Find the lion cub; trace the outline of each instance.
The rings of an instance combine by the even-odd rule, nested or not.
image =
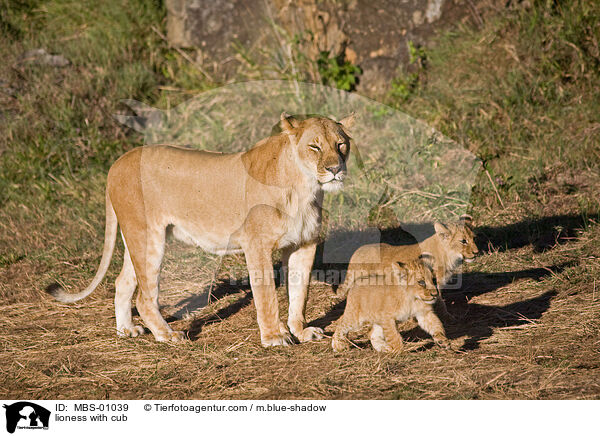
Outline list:
[[[435,233],[420,243],[401,246],[393,246],[385,243],[365,245],[357,249],[351,258],[344,283],[337,289],[337,296],[344,297],[357,279],[374,274],[382,274],[385,267],[393,263],[410,261],[418,258],[422,252],[430,253],[433,257],[435,266],[434,274],[439,290],[445,285],[457,268],[463,262],[472,262],[479,251],[475,243],[471,217],[465,214],[455,223],[444,224],[439,222],[434,223]],[[444,302],[440,295],[437,304],[443,315],[448,315]]]
[[[399,262],[391,264],[391,271],[387,270],[384,276],[384,283],[375,283],[380,276],[373,275],[359,278],[349,291],[345,310],[333,336],[332,345],[334,351],[338,352],[348,348],[347,333],[357,329],[367,323],[372,324],[370,339],[374,349],[380,352],[400,352],[403,348],[403,342],[396,326],[396,321],[405,321],[414,317],[421,328],[431,335],[438,345],[449,348],[449,342],[446,337],[443,325],[433,310],[433,306],[438,296],[438,291],[433,282],[431,269],[433,260],[430,254],[424,253],[417,259],[403,263]]]

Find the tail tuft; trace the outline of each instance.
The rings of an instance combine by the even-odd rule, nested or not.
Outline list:
[[[56,299],[58,299],[58,296],[62,293],[60,292],[64,292],[61,286],[56,282],[49,284],[45,289],[45,291],[50,295]]]
[[[45,290],[48,294],[58,301],[64,303],[71,303],[76,301],[80,298],[77,298],[76,294],[71,294],[67,292],[63,289],[61,285],[55,282],[47,286]]]

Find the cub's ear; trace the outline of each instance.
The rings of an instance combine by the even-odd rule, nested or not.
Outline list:
[[[444,224],[440,222],[435,222],[434,225],[435,232],[443,238],[446,239],[450,237],[450,229]]]
[[[299,124],[297,120],[293,117],[284,112],[283,111],[280,117],[281,121],[281,125],[282,131],[284,131],[288,132],[293,129],[298,127]]]
[[[429,270],[433,271],[435,267],[435,259],[433,255],[428,252],[424,252],[418,257]]]
[[[353,112],[352,114],[338,122],[344,127],[344,129],[351,130],[355,123],[355,115]]]
[[[465,225],[469,227],[472,227],[473,225],[473,220],[471,216],[467,214],[463,214],[465,215],[461,215],[459,219],[459,224]]]
[[[408,269],[406,264],[402,262],[392,262],[392,270],[393,270],[396,275],[397,273],[400,280],[408,278],[407,277],[408,273]]]

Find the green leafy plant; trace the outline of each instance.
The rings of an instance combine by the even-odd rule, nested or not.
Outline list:
[[[350,91],[354,90],[358,82],[358,77],[362,73],[362,69],[358,66],[354,65],[346,59],[343,55],[331,56],[330,51],[321,51],[317,60],[317,65],[319,74],[324,85],[334,85],[338,88],[343,90]]]
[[[413,42],[409,40],[408,44],[409,60],[408,68],[413,71],[409,72],[403,72],[391,81],[389,94],[392,99],[400,103],[407,101],[414,93],[418,87],[425,67],[427,56],[424,48],[415,46]]]

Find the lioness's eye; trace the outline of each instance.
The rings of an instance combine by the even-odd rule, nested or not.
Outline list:
[[[418,282],[419,286],[424,287],[426,287],[426,285],[425,281],[421,280],[419,281]]]
[[[460,241],[462,243],[460,244],[466,245],[467,244],[467,240],[464,239]]]
[[[309,144],[308,146],[312,149],[316,151],[321,151],[321,148],[315,144]]]

